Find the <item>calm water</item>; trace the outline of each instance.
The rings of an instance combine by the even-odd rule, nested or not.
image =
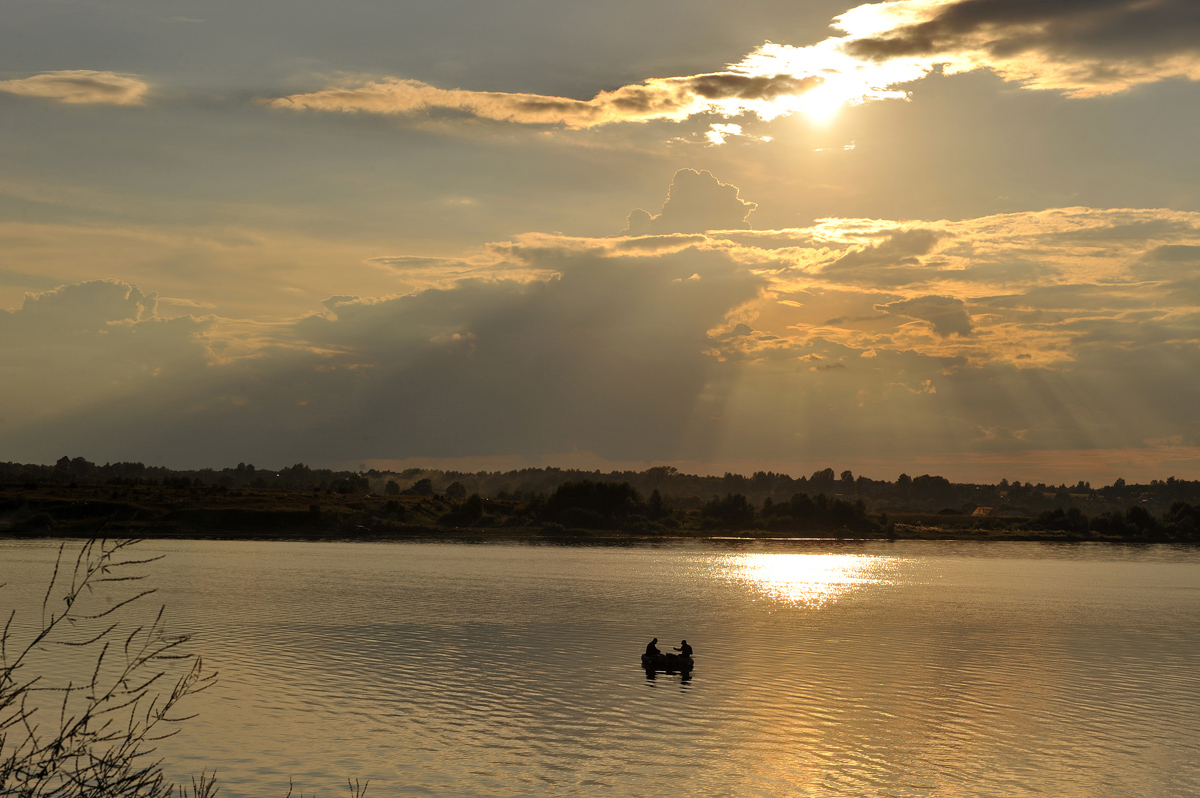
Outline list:
[[[734,795],[739,796],[1191,796],[1200,794],[1200,551],[1035,544],[905,543],[683,544],[658,548],[570,548],[518,545],[147,542],[142,551],[168,555],[152,572],[174,629],[194,633],[194,646],[220,674],[219,686],[192,701],[200,715],[161,748],[174,778],[217,768],[226,798],[284,796],[290,778],[307,795],[342,796],[347,775],[371,780],[370,796]],[[0,542],[0,607],[25,606],[46,577],[54,549],[46,542]],[[685,636],[697,651],[694,675],[644,675],[637,656],[652,635],[665,650]]]

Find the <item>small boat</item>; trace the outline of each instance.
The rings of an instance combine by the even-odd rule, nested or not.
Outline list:
[[[694,666],[694,661],[692,657],[668,653],[666,654],[651,655],[643,654],[641,658],[642,667],[648,671],[685,672],[692,670]]]

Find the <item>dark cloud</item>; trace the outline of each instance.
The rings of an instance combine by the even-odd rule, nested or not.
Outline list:
[[[971,335],[972,329],[972,320],[962,300],[950,297],[930,295],[875,306],[877,310],[891,314],[920,320],[930,323],[935,333],[943,338],[953,335],[964,337]]]
[[[708,100],[718,100],[731,99],[772,101],[781,97],[801,94],[819,85],[823,80],[816,76],[799,77],[788,75],[763,76],[732,73],[719,73],[697,76],[686,79],[688,87],[696,94]]]
[[[936,269],[924,266],[919,257],[930,253],[943,235],[935,231],[915,227],[914,229],[887,231],[885,241],[850,251],[823,267],[820,274],[822,278],[838,282],[885,287],[894,287],[921,283],[939,275]]]
[[[710,172],[681,169],[674,176],[665,201],[657,216],[639,208],[628,215],[627,227],[620,235],[638,236],[649,234],[682,233],[699,233],[712,230],[749,228],[748,216],[757,208],[757,203],[741,200],[738,187],[720,182]]]
[[[996,58],[1008,58],[1034,50],[1086,56],[1132,56],[1157,59],[1175,53],[1200,51],[1200,5],[1191,0],[962,0],[939,7],[930,20],[899,27],[880,36],[859,38],[847,44],[846,51],[856,56],[875,60],[900,57],[933,55],[956,51],[973,44],[977,37],[986,37],[988,52]]]
[[[1200,78],[1200,6],[1192,0],[967,0],[938,4],[912,0],[895,4],[897,26],[884,32],[848,37],[842,50],[861,60],[883,63],[896,59],[923,60],[930,68],[942,62],[951,72],[990,67],[1007,80],[1021,81],[1032,87],[1062,90],[1079,97],[1110,93],[1171,77]],[[856,17],[852,10],[844,19]]]
[[[916,265],[920,263],[916,256],[928,254],[939,240],[940,234],[931,230],[915,228],[901,231],[889,231],[885,240],[879,244],[853,251],[843,256],[827,267],[824,271],[832,271],[860,267],[887,267],[901,265]]]
[[[1162,245],[1155,248],[1147,253],[1146,260],[1150,262],[1161,263],[1184,263],[1195,264],[1200,263],[1200,246],[1192,245]]]
[[[1131,271],[1136,278],[1148,280],[1165,281],[1178,287],[1180,283],[1196,282],[1200,277],[1200,246],[1175,244],[1158,246],[1146,252],[1141,259],[1132,266]]]
[[[33,425],[9,440],[24,457],[45,458],[64,446],[109,458],[148,458],[178,450],[197,462],[232,462],[252,457],[273,462],[410,456],[537,455],[587,450],[609,458],[647,459],[694,454],[710,443],[716,427],[703,407],[705,392],[721,362],[712,356],[709,330],[722,324],[728,311],[755,297],[765,284],[720,253],[691,250],[653,258],[555,255],[555,278],[534,281],[476,280],[381,301],[336,296],[323,303],[325,312],[273,331],[270,343],[251,357],[207,364],[187,383],[179,381],[154,392],[90,406],[88,413],[48,425]]]

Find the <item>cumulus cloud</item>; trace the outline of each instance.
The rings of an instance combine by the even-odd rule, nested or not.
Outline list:
[[[642,209],[636,209],[629,214],[623,235],[638,236],[659,233],[697,233],[712,230],[749,228],[748,216],[757,208],[757,204],[740,198],[738,187],[722,183],[709,172],[681,169],[674,175],[667,197],[658,214],[653,215]]]
[[[6,391],[0,398],[0,416],[12,423],[49,419],[103,398],[127,395],[145,389],[149,382],[181,376],[207,363],[208,353],[205,337],[211,322],[186,316],[169,319],[158,316],[156,294],[145,294],[135,286],[112,280],[100,280],[62,286],[46,292],[27,294],[20,309],[0,311],[0,380],[9,385],[21,385],[21,391]]]
[[[376,264],[391,272],[427,271],[422,287],[402,296],[331,296],[304,318],[270,323],[252,319],[167,317],[157,297],[125,283],[101,280],[29,295],[20,308],[0,313],[0,379],[28,387],[0,395],[0,444],[12,459],[55,459],[67,451],[98,459],[147,459],[179,463],[359,462],[366,458],[521,457],[540,462],[575,451],[611,461],[678,460],[823,465],[832,457],[887,463],[891,475],[922,458],[956,455],[1015,457],[1026,451],[1136,451],[1147,440],[1178,440],[1181,447],[1200,445],[1193,401],[1200,390],[1200,319],[1195,282],[1200,263],[1200,214],[1161,210],[1069,208],[959,220],[826,219],[792,230],[719,229],[731,218],[744,220],[747,204],[709,174],[681,172],[661,215],[670,229],[706,230],[592,238],[530,233],[442,260],[394,255]],[[717,229],[709,225],[708,204],[686,212],[689,186],[724,209]]]
[[[678,121],[701,113],[729,118],[749,113],[765,120],[801,112],[822,116],[842,105],[906,97],[902,86],[939,70],[947,75],[985,69],[1029,89],[1057,90],[1075,98],[1109,94],[1169,78],[1200,79],[1200,7],[1192,0],[900,0],[856,6],[834,19],[835,35],[813,45],[798,46],[768,42],[722,71],[689,76],[654,78],[597,94],[589,100],[531,94],[443,89],[415,80],[392,77],[342,82],[314,91],[268,100],[271,107],[301,110],[416,115],[456,115],[505,122],[587,128],[619,122]],[[712,125],[706,137],[714,144],[744,132],[739,124]]]
[[[115,400],[93,395],[92,409],[69,422],[27,426],[20,447],[59,447],[73,440],[99,442],[116,457],[173,447],[205,460],[242,459],[249,448],[270,459],[413,455],[529,454],[585,450],[612,457],[654,458],[660,452],[705,446],[712,433],[705,392],[719,361],[708,355],[710,329],[723,323],[727,312],[757,296],[765,282],[717,251],[602,257],[567,252],[529,256],[554,274],[538,281],[466,279],[449,288],[433,288],[394,298],[332,297],[321,312],[282,327],[251,356],[222,361],[212,358],[193,373],[194,385],[177,380],[165,394],[140,388]],[[28,374],[49,373],[68,383],[73,376],[51,357]]]
[[[21,79],[0,81],[0,91],[18,95],[50,100],[66,104],[102,104],[131,106],[144,104],[149,85],[139,76],[106,71],[84,70],[66,70],[47,72]]]
[[[154,316],[157,302],[156,293],[145,294],[136,287],[114,280],[98,280],[58,287],[44,292],[27,294],[20,309],[14,311],[0,310],[0,331],[11,334],[19,333],[32,334],[70,334],[78,332],[99,332],[116,323],[135,323]]]

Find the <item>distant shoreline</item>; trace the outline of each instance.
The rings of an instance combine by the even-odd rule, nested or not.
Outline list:
[[[547,532],[541,528],[462,528],[416,527],[364,532],[290,530],[171,530],[147,528],[116,528],[85,530],[30,532],[0,531],[0,540],[79,539],[98,537],[164,540],[272,542],[387,542],[536,543],[571,545],[623,545],[690,542],[735,543],[769,542],[784,543],[845,543],[917,541],[986,542],[1098,543],[1128,545],[1147,545],[1154,543],[1182,545],[1174,541],[1131,541],[1121,538],[1086,537],[1051,531],[1044,532],[984,531],[931,527],[908,528],[898,524],[894,535],[863,535],[858,533],[789,535],[746,530],[741,534],[730,533],[715,535],[707,532],[661,535],[626,534],[609,530],[571,530]]]
[[[0,484],[0,538],[126,538],[208,540],[527,542],[611,545],[693,540],[724,541],[858,541],[919,540],[1149,543],[1199,544],[1194,508],[1183,504],[1176,520],[1157,521],[1142,509],[1135,519],[1149,526],[1137,527],[1123,516],[1106,525],[1092,524],[1076,510],[1021,517],[982,516],[979,512],[895,510],[871,513],[862,502],[850,503],[836,497],[795,495],[790,502],[756,507],[738,493],[710,500],[698,509],[675,508],[655,493],[646,502],[626,483],[565,483],[549,497],[536,494],[518,498],[461,497],[411,490],[380,494],[265,488],[233,488],[187,484],[73,484],[46,483]],[[613,509],[601,513],[605,501]]]

